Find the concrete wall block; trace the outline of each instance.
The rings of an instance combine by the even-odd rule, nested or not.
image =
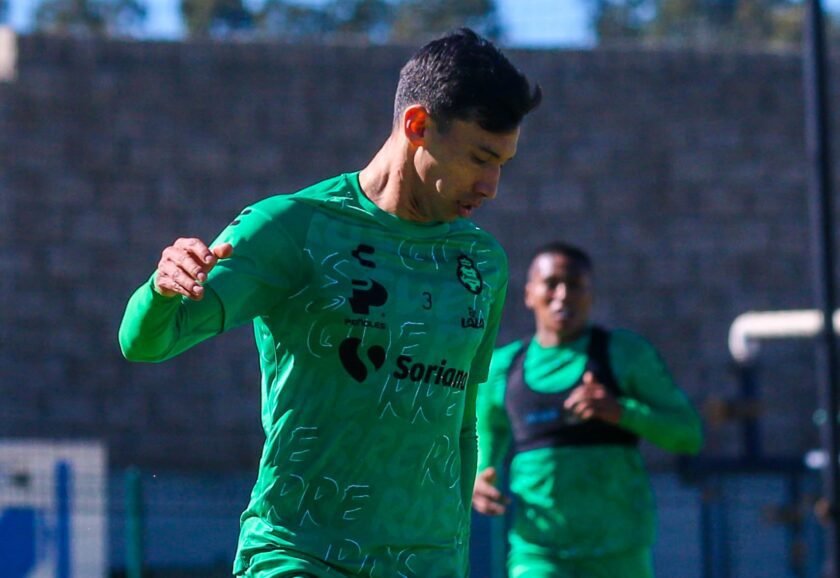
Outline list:
[[[150,403],[148,394],[135,387],[128,387],[123,383],[114,383],[111,388],[102,394],[103,414],[101,418],[108,428],[118,430],[128,429],[136,431],[140,436],[144,430],[151,428],[150,412],[149,407]]]
[[[38,350],[44,347],[44,337],[38,334],[38,329],[30,328],[33,324],[41,330],[45,330],[69,313],[68,303],[56,289],[55,284],[49,281],[44,274],[33,275],[18,275],[15,280],[14,299],[5,301],[8,307],[5,313],[14,324],[12,331],[19,346],[32,346],[33,350]]]
[[[96,209],[90,209],[88,212],[71,216],[70,233],[72,238],[78,242],[90,245],[96,245],[100,243],[118,245],[124,240],[124,229],[123,224],[118,216],[102,212]]]

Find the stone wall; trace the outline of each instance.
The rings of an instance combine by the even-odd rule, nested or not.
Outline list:
[[[159,365],[128,364],[120,356],[115,335],[126,299],[151,272],[163,247],[182,234],[212,238],[245,204],[363,166],[388,134],[397,71],[412,49],[391,47],[101,42],[26,36],[17,38],[15,74],[0,82],[0,289],[3,305],[0,356],[0,437],[106,438],[114,465],[210,470],[251,468],[260,449],[258,369],[250,329],[242,328]],[[696,403],[738,392],[726,343],[730,322],[745,310],[809,308],[813,303],[801,64],[797,54],[718,53],[639,51],[510,51],[511,58],[544,86],[545,104],[524,124],[518,157],[505,169],[498,200],[483,208],[477,220],[500,239],[511,257],[512,284],[501,342],[526,334],[531,323],[520,288],[531,249],[550,239],[567,239],[588,247],[596,262],[597,319],[641,332],[659,347],[676,377]],[[818,443],[810,418],[817,402],[812,342],[780,342],[764,345],[757,371],[767,410],[762,422],[764,444],[776,455],[796,455]],[[733,424],[709,430],[709,451],[737,455],[740,430]],[[653,451],[654,464],[667,459]]]

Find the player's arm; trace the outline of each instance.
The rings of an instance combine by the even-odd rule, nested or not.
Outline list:
[[[507,269],[505,260],[504,272],[500,277],[500,285],[497,289],[488,319],[487,328],[472,365],[470,373],[470,382],[467,388],[466,406],[460,439],[460,444],[462,457],[461,468],[462,495],[465,505],[472,503],[478,463],[478,444],[481,440],[477,438],[477,402],[480,388],[485,387],[479,384],[486,380],[490,370],[496,338],[497,338],[507,289]]]
[[[120,329],[120,346],[126,358],[136,361],[160,361],[172,357],[205,339],[269,313],[303,283],[307,275],[299,240],[306,237],[312,211],[283,197],[273,197],[246,209],[224,230],[209,248],[197,239],[180,239],[164,251],[152,279],[137,290],[129,302]]]
[[[510,445],[511,436],[510,427],[504,407],[504,383],[507,364],[502,372],[497,367],[492,367],[488,381],[480,387],[477,403],[478,471],[473,489],[472,503],[475,510],[485,515],[499,515],[504,513],[509,500],[498,488],[499,472]]]
[[[472,491],[476,473],[478,454],[476,419],[476,399],[479,386],[470,380],[466,388],[465,411],[459,440],[461,459],[461,489],[463,503],[468,510],[471,502]]]
[[[171,357],[209,337],[217,334],[223,329],[223,313],[221,304],[213,291],[202,286],[220,259],[231,257],[233,250],[232,244],[224,243],[209,249],[202,240],[181,238],[163,251],[157,268],[151,279],[135,291],[128,303],[119,331],[119,343],[124,356],[131,361],[161,361]]]
[[[675,384],[664,362],[652,345],[636,335],[624,342],[615,344],[617,350],[613,352],[615,339],[611,339],[611,359],[615,359],[622,387],[627,395],[619,400],[622,410],[619,424],[665,450],[681,453],[697,453],[701,448],[703,440],[701,419],[684,392]]]
[[[490,367],[487,380],[480,386],[477,399],[476,406],[478,441],[478,470],[482,471],[488,468],[500,468],[508,451],[511,441],[511,429],[504,403],[507,376],[513,357],[518,351],[522,343],[518,341],[495,350]]]

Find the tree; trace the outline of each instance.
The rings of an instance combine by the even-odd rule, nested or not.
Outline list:
[[[391,33],[391,40],[410,42],[424,41],[458,27],[467,26],[492,39],[499,39],[502,29],[496,10],[495,2],[491,0],[406,0],[399,3],[395,20]]]
[[[794,44],[801,39],[801,27],[803,4],[801,0],[591,0],[593,7],[593,26],[602,44],[631,40],[685,44],[699,44],[740,46],[745,45]]]
[[[501,35],[501,30],[493,0],[332,0],[319,5],[306,4],[298,0],[264,0],[260,6],[250,10],[239,0],[182,0],[182,12],[187,20],[190,35],[225,35],[231,30],[247,30],[245,26],[238,28],[222,17],[219,9],[221,5],[235,3],[237,8],[227,13],[234,15],[237,22],[248,22],[254,26],[247,34],[293,41],[304,40],[324,41],[349,40],[378,43],[393,41],[416,43],[460,26],[470,26],[493,39]],[[213,22],[227,23],[226,27],[214,27]]]
[[[116,36],[130,34],[143,22],[146,16],[146,7],[137,0],[43,0],[36,9],[34,21],[36,30],[78,35],[107,35]]]
[[[242,35],[251,32],[254,27],[254,15],[244,4],[242,0],[182,0],[181,11],[189,35],[193,37]]]
[[[393,20],[393,6],[385,0],[334,0],[320,7],[308,6],[284,0],[268,0],[258,14],[258,26],[261,35],[289,40],[311,40],[334,39],[338,37],[347,37],[368,40],[376,40],[386,36]]]

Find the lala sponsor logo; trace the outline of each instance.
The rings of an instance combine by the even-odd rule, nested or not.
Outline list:
[[[485,320],[474,307],[468,307],[468,316],[464,318],[461,318],[461,326],[464,328],[479,329],[483,329],[485,326]]]

